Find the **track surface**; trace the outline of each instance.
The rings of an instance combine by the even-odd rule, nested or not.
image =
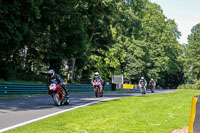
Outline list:
[[[74,108],[83,106],[87,104],[94,103],[101,101],[105,101],[123,97],[136,96],[138,96],[142,94],[138,91],[128,90],[126,91],[120,92],[104,93],[104,97],[97,98],[92,94],[70,94],[70,103],[71,104],[58,107],[55,106],[51,97],[50,96],[30,97],[20,98],[0,99],[0,132],[5,131],[5,129],[13,126],[28,121],[52,114],[57,112],[61,112],[66,110],[69,109],[74,109]],[[170,92],[174,90],[156,90],[154,94]],[[147,91],[147,95],[152,94],[148,89]]]

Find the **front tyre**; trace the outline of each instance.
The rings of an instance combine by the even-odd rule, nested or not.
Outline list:
[[[144,94],[146,94],[146,88],[144,88]]]
[[[60,98],[59,97],[59,93],[53,93],[52,96],[54,102],[56,106],[60,106],[61,104]]]
[[[154,93],[155,90],[153,86],[150,87],[151,93]]]
[[[142,93],[142,94],[146,94],[146,89],[142,87],[141,89]]]
[[[98,88],[96,88],[95,91],[95,96],[98,97]]]

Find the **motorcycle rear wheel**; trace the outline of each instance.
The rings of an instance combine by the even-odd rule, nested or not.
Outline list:
[[[66,102],[65,100],[64,105],[68,105],[70,102],[69,96],[67,94],[66,98]]]

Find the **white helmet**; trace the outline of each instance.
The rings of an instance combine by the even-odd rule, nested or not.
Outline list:
[[[145,77],[141,77],[142,81],[144,78]]]
[[[153,80],[153,79],[154,78],[150,79]]]
[[[53,78],[55,74],[55,71],[51,69],[51,71],[50,69],[48,73],[51,78]]]
[[[97,72],[95,72],[95,76],[99,76],[99,73]]]

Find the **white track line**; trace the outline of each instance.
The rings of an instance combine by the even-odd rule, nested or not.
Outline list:
[[[2,129],[0,129],[0,133],[2,133],[2,132],[10,130],[15,128],[29,124],[43,119],[53,116],[63,113],[69,111],[80,108],[94,104],[105,101],[107,101],[112,100],[117,98],[107,98],[109,99],[99,100],[101,101],[96,101],[82,105],[78,106],[68,109],[67,109],[57,112],[44,116],[34,119],[21,123],[15,125]]]

